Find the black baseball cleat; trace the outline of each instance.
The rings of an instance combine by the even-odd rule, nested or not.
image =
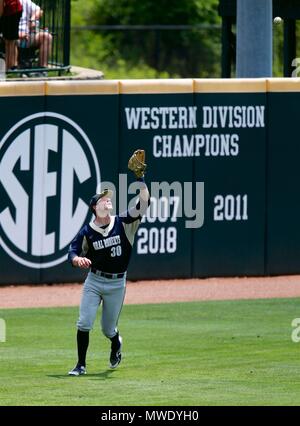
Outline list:
[[[85,375],[87,372],[86,373],[86,369],[85,367],[80,365],[81,364],[77,364],[71,371],[69,371],[68,375],[75,376]]]
[[[115,368],[120,364],[122,356],[121,353],[122,341],[122,337],[118,334],[111,339],[111,345],[110,364],[110,368],[114,369]]]

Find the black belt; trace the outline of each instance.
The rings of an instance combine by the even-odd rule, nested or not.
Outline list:
[[[91,268],[91,272],[99,276],[101,276],[106,278],[113,279],[123,278],[125,276],[126,272],[120,273],[114,273],[116,274],[111,273],[103,272],[94,268]]]

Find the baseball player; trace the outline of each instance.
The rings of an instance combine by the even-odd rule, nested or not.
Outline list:
[[[120,215],[111,216],[112,204],[111,199],[113,194],[111,190],[105,189],[100,193],[93,196],[90,202],[90,208],[95,217],[90,223],[84,226],[70,244],[68,259],[75,267],[90,269],[84,283],[79,315],[77,323],[77,341],[78,361],[76,365],[68,374],[74,376],[86,374],[86,355],[89,343],[89,332],[93,326],[99,305],[102,301],[102,315],[101,319],[102,333],[111,340],[110,368],[116,368],[121,361],[122,338],[119,333],[117,326],[125,295],[126,273],[130,258],[134,241],[134,237],[142,218],[148,208],[150,197],[149,192],[144,180],[145,165],[145,152],[137,149],[131,157],[128,164],[129,169],[133,171],[141,183],[138,203],[135,207]]]

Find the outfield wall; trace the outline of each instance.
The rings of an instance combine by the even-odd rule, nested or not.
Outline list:
[[[300,99],[300,79],[177,79],[167,80],[77,81],[0,83],[0,284],[70,282],[84,279],[84,273],[66,263],[67,247],[84,222],[89,220],[88,201],[103,181],[111,181],[123,195],[134,179],[128,172],[126,186],[119,176],[126,174],[128,158],[136,148],[146,149],[148,169],[147,183],[172,183],[177,192],[155,194],[148,215],[139,228],[129,271],[129,279],[172,278],[290,274],[300,272],[300,233],[298,225],[300,214],[300,181],[298,128],[298,106]],[[120,201],[116,196],[114,202],[118,208]],[[178,217],[181,209],[184,217]]]

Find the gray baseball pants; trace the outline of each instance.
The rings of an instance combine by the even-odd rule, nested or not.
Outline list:
[[[117,332],[117,327],[119,316],[121,312],[125,296],[126,284],[126,274],[123,278],[115,279],[111,279],[99,276],[91,272],[89,272],[83,286],[83,290],[80,307],[79,318],[77,322],[78,329],[82,331],[90,331],[93,327],[98,309],[102,301],[101,329],[103,333],[106,337],[111,338],[115,336]]]

